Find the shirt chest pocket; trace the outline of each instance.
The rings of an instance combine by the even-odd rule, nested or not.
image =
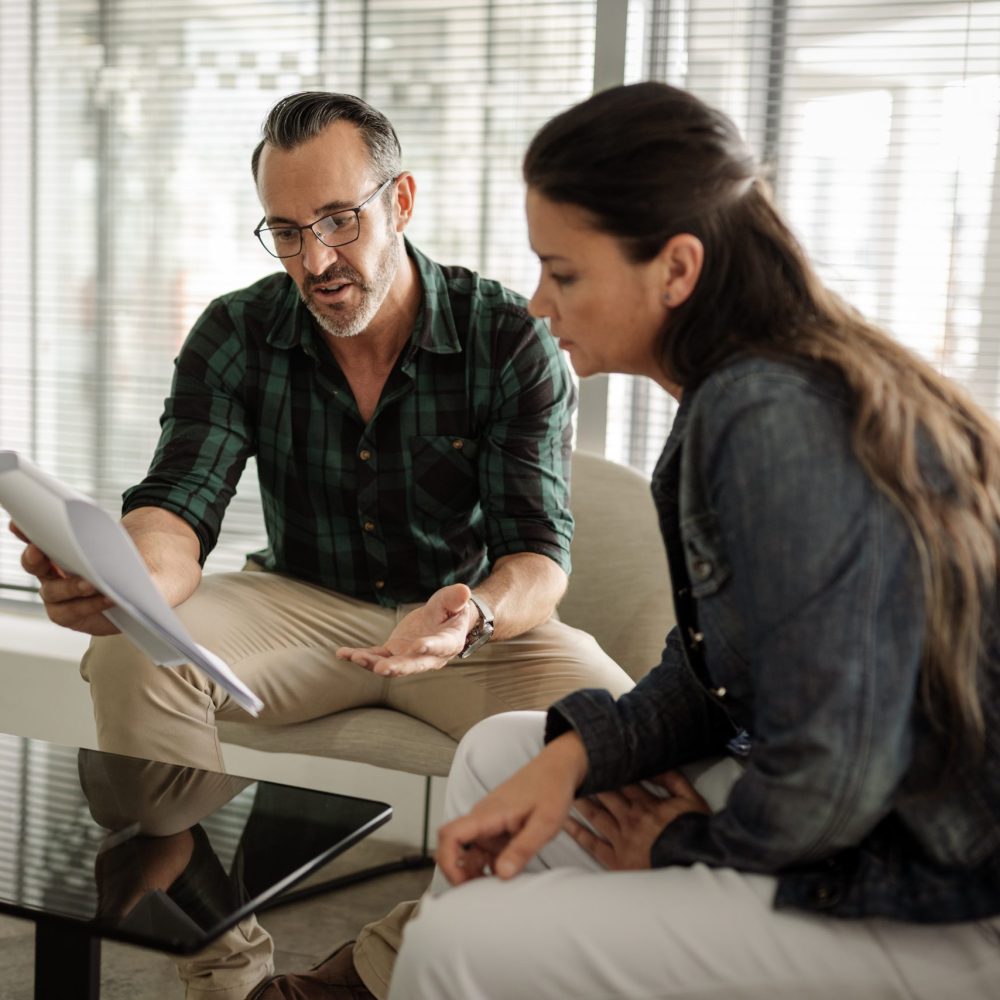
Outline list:
[[[452,435],[424,435],[411,438],[412,487],[415,505],[419,513],[434,520],[445,520],[463,515],[468,516],[479,502],[478,471],[477,463],[478,445],[474,439]]]

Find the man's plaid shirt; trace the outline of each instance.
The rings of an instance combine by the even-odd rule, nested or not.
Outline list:
[[[172,390],[161,419],[162,434],[146,479],[124,493],[124,511],[152,505],[180,515],[197,532],[203,561],[216,543],[224,513],[249,456],[256,456],[269,547],[255,556],[266,568],[386,606],[425,600],[434,590],[456,581],[476,585],[498,557],[519,552],[543,553],[568,571],[573,521],[567,506],[573,382],[552,338],[527,312],[522,297],[463,268],[438,266],[407,243],[407,250],[418,266],[424,295],[413,333],[391,373],[370,423],[364,426],[347,381],[326,346],[290,277],[281,272],[214,301],[198,320],[176,359]]]

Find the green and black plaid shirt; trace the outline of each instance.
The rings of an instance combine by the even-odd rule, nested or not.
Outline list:
[[[249,456],[256,456],[269,548],[257,556],[266,568],[386,606],[424,600],[437,588],[455,582],[478,583],[498,557],[519,552],[543,553],[568,571],[573,522],[567,506],[573,382],[552,338],[526,311],[522,297],[463,268],[439,266],[408,245],[423,286],[423,301],[411,338],[390,374],[371,422],[364,426],[345,376],[334,361],[291,279],[282,272],[214,301],[195,324],[176,361],[173,385],[161,420],[162,434],[146,479],[124,493],[124,512],[143,506],[157,506],[183,517],[199,536],[203,560],[216,543],[222,519]]]

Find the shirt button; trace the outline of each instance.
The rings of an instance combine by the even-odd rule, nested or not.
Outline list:
[[[371,521],[365,521],[363,525],[364,530],[369,533],[373,532],[375,529],[375,524]]]
[[[453,449],[457,450],[461,450],[464,446],[464,442],[460,439],[457,438],[452,440],[452,445]]]
[[[385,580],[375,580],[374,583],[374,587],[378,590],[384,589],[385,585]]]
[[[370,450],[366,449],[362,449],[359,453],[359,458],[363,461],[368,461],[371,456]]]

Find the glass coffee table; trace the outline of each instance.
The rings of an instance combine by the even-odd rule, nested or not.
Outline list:
[[[252,913],[277,903],[288,889],[385,823],[393,811],[384,803],[0,734],[0,911],[35,921],[35,1000],[96,1000],[100,992],[100,939],[109,938],[181,955],[194,953]]]

